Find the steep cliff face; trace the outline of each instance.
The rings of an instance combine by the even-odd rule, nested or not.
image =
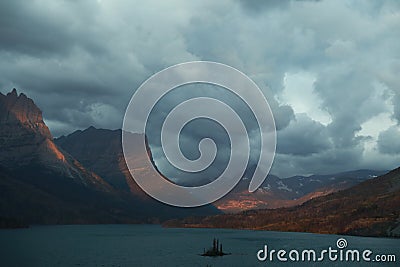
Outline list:
[[[22,126],[23,128],[32,132],[37,133],[44,138],[53,139],[48,128],[44,123],[41,110],[34,104],[33,100],[29,98],[24,94],[22,93],[18,96],[16,89],[11,90],[13,91],[6,95],[0,94],[0,122],[3,126],[10,127]]]
[[[10,169],[19,169],[39,164],[56,173],[70,178],[86,186],[93,186],[102,191],[111,191],[110,186],[97,175],[84,169],[80,163],[68,154],[62,151],[54,144],[52,135],[43,120],[42,112],[35,104],[32,100],[22,93],[18,95],[16,89],[6,95],[0,94],[0,162],[3,167]]]
[[[12,89],[14,90],[6,95],[0,94],[0,146],[2,149],[0,152],[0,164],[7,167],[12,168],[29,164],[33,162],[52,163],[66,163],[65,155],[54,145],[52,136],[43,119],[41,110],[36,106],[32,100],[22,93],[18,95],[16,89]]]
[[[35,105],[33,101],[23,94],[18,95],[15,89],[6,95],[0,94],[0,186],[1,190],[0,199],[0,223],[5,220],[18,221],[25,223],[83,223],[133,221],[134,211],[126,201],[120,199],[115,190],[99,176],[87,170],[74,158],[57,147],[54,143],[50,132],[43,120],[41,110]]]
[[[52,146],[52,137],[48,128],[43,121],[42,113],[32,100],[28,98],[23,94],[18,95],[15,89],[6,95],[0,94],[0,148],[0,164],[7,167],[15,167],[28,164],[34,160],[51,160],[52,156],[44,155],[49,152],[54,156],[54,160],[59,160],[64,161],[65,159],[60,151],[56,147]]]

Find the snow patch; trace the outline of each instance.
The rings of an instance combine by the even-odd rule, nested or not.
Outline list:
[[[287,191],[292,192],[292,189],[288,188],[288,186],[281,181],[279,181],[277,182],[278,186],[277,189],[278,187],[278,189]]]
[[[271,188],[271,185],[269,184],[266,185],[268,186],[264,186],[263,189],[268,190],[272,189]]]

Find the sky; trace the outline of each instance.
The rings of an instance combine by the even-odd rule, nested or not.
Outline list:
[[[125,110],[131,97],[140,84],[154,74],[169,66],[187,61],[204,60],[220,62],[238,69],[253,79],[264,93],[273,112],[277,128],[277,150],[271,173],[284,177],[300,174],[322,174],[358,169],[392,169],[400,165],[400,14],[400,2],[395,0],[355,1],[322,0],[318,1],[259,1],[221,0],[187,1],[73,0],[69,1],[31,0],[0,1],[0,92],[6,93],[15,88],[31,97],[42,110],[44,119],[55,137],[92,126],[99,128],[120,129]],[[188,157],[196,157],[198,140],[206,134],[204,129],[212,129],[215,140],[227,144],[224,131],[204,120],[197,126],[193,125],[182,138]],[[178,92],[165,100],[165,106],[159,105],[160,110],[168,110],[167,105],[188,97],[190,92],[201,92],[233,102],[232,106],[241,109],[241,104],[217,89],[203,88]],[[216,159],[221,164],[226,161],[226,153],[222,152]],[[153,120],[155,126],[164,116],[155,114]],[[155,155],[161,156],[159,148],[154,144]],[[255,164],[256,152],[248,167]],[[160,166],[166,163],[159,157]],[[249,128],[253,127],[250,115]]]

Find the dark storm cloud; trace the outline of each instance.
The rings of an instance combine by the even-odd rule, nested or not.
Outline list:
[[[46,54],[67,54],[74,45],[85,46],[94,51],[99,48],[95,41],[93,34],[89,31],[84,31],[94,22],[92,14],[97,11],[93,1],[77,1],[73,2],[65,1],[52,1],[48,2],[40,1],[24,1],[18,0],[14,1],[1,1],[0,6],[0,40],[2,48],[9,51],[18,52],[34,55],[46,56]]]
[[[392,127],[384,131],[379,134],[378,143],[378,145],[379,151],[386,154],[395,155],[399,155],[400,153],[400,131],[396,128],[398,127]]]
[[[314,153],[307,156],[299,155],[276,154],[276,159],[274,162],[274,169],[281,169],[281,177],[289,177],[296,173],[308,174],[319,173],[323,173],[327,174],[334,173],[338,170],[354,170],[356,166],[363,166],[361,160],[360,154],[362,154],[363,148],[360,146],[356,147],[337,149],[331,149],[325,150],[319,153]],[[318,165],[314,163],[318,161]],[[378,164],[373,167],[379,166]]]
[[[274,173],[283,176],[305,173],[322,173],[361,168],[395,168],[400,160],[396,147],[389,147],[399,129],[400,115],[400,83],[398,78],[400,42],[400,5],[398,1],[288,1],[244,1],[232,0],[210,1],[108,1],[104,0],[60,1],[43,0],[27,1],[0,1],[0,91],[5,93],[14,87],[32,97],[43,111],[44,117],[55,137],[92,125],[105,128],[120,128],[125,109],[135,89],[151,75],[171,65],[191,60],[206,60],[222,62],[242,71],[254,80],[264,93],[273,111],[278,131],[278,152],[273,168]],[[182,137],[182,145],[188,157],[196,157],[198,141],[207,134],[206,127],[201,123],[188,125]],[[224,165],[229,153],[225,134],[216,127],[212,134],[221,151],[215,165]],[[256,149],[258,142],[255,124],[244,115],[252,136],[252,149]],[[181,92],[163,101],[166,107],[189,97]],[[160,147],[154,144],[154,153],[167,172],[171,170],[162,159]],[[158,128],[168,109],[162,109],[153,119]],[[257,161],[257,153],[253,152],[246,175],[250,175]],[[247,110],[229,97],[225,99],[240,113]],[[223,98],[225,94],[215,90],[210,96]],[[204,175],[211,177],[215,170]]]
[[[112,45],[110,37],[113,37],[96,17],[100,11],[96,1],[1,1],[0,6],[1,13],[0,36],[1,41],[0,54],[0,69],[2,76],[0,83],[2,90],[10,90],[13,86],[32,97],[43,111],[46,120],[55,136],[68,133],[77,128],[85,128],[89,125],[108,128],[120,128],[123,114],[123,107],[127,105],[131,93],[128,89],[134,89],[144,78],[139,75],[144,72],[151,73],[139,63],[131,60],[127,61],[129,51],[116,51],[118,44]]]
[[[249,107],[245,103],[245,102],[231,92],[224,88],[212,85],[200,84],[193,84],[179,87],[175,89],[159,101],[155,106],[149,117],[147,128],[147,135],[150,145],[155,149],[152,154],[156,161],[159,168],[169,177],[173,177],[174,181],[187,185],[187,182],[198,181],[203,185],[205,179],[208,183],[213,180],[221,174],[228,162],[231,152],[231,145],[228,134],[221,125],[216,122],[209,119],[197,119],[189,122],[184,127],[179,138],[182,152],[187,158],[194,160],[200,156],[198,145],[203,138],[211,138],[217,146],[217,157],[210,167],[204,171],[196,174],[189,174],[178,170],[168,163],[161,148],[161,132],[162,124],[167,116],[175,106],[184,101],[196,97],[208,97],[219,100],[225,103],[229,103],[230,107],[235,110],[242,120],[247,130],[251,140],[251,149],[248,172],[251,173],[258,160],[261,136],[259,131],[257,122]],[[176,128],[181,127],[178,124]],[[212,109],[212,107],[207,108]]]
[[[326,128],[321,124],[317,122],[312,120],[304,114],[298,114],[297,118],[291,122],[289,126],[278,133],[277,153],[301,156],[306,156],[311,154],[318,153],[326,151],[330,149],[331,145],[328,132]]]
[[[400,94],[397,94],[394,98],[394,116],[400,125]]]

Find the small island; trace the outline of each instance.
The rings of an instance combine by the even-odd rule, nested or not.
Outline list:
[[[224,253],[222,247],[222,243],[220,244],[218,239],[213,238],[213,247],[208,249],[207,252],[204,248],[204,253],[200,255],[203,256],[215,257],[219,256],[230,255],[230,253]]]

